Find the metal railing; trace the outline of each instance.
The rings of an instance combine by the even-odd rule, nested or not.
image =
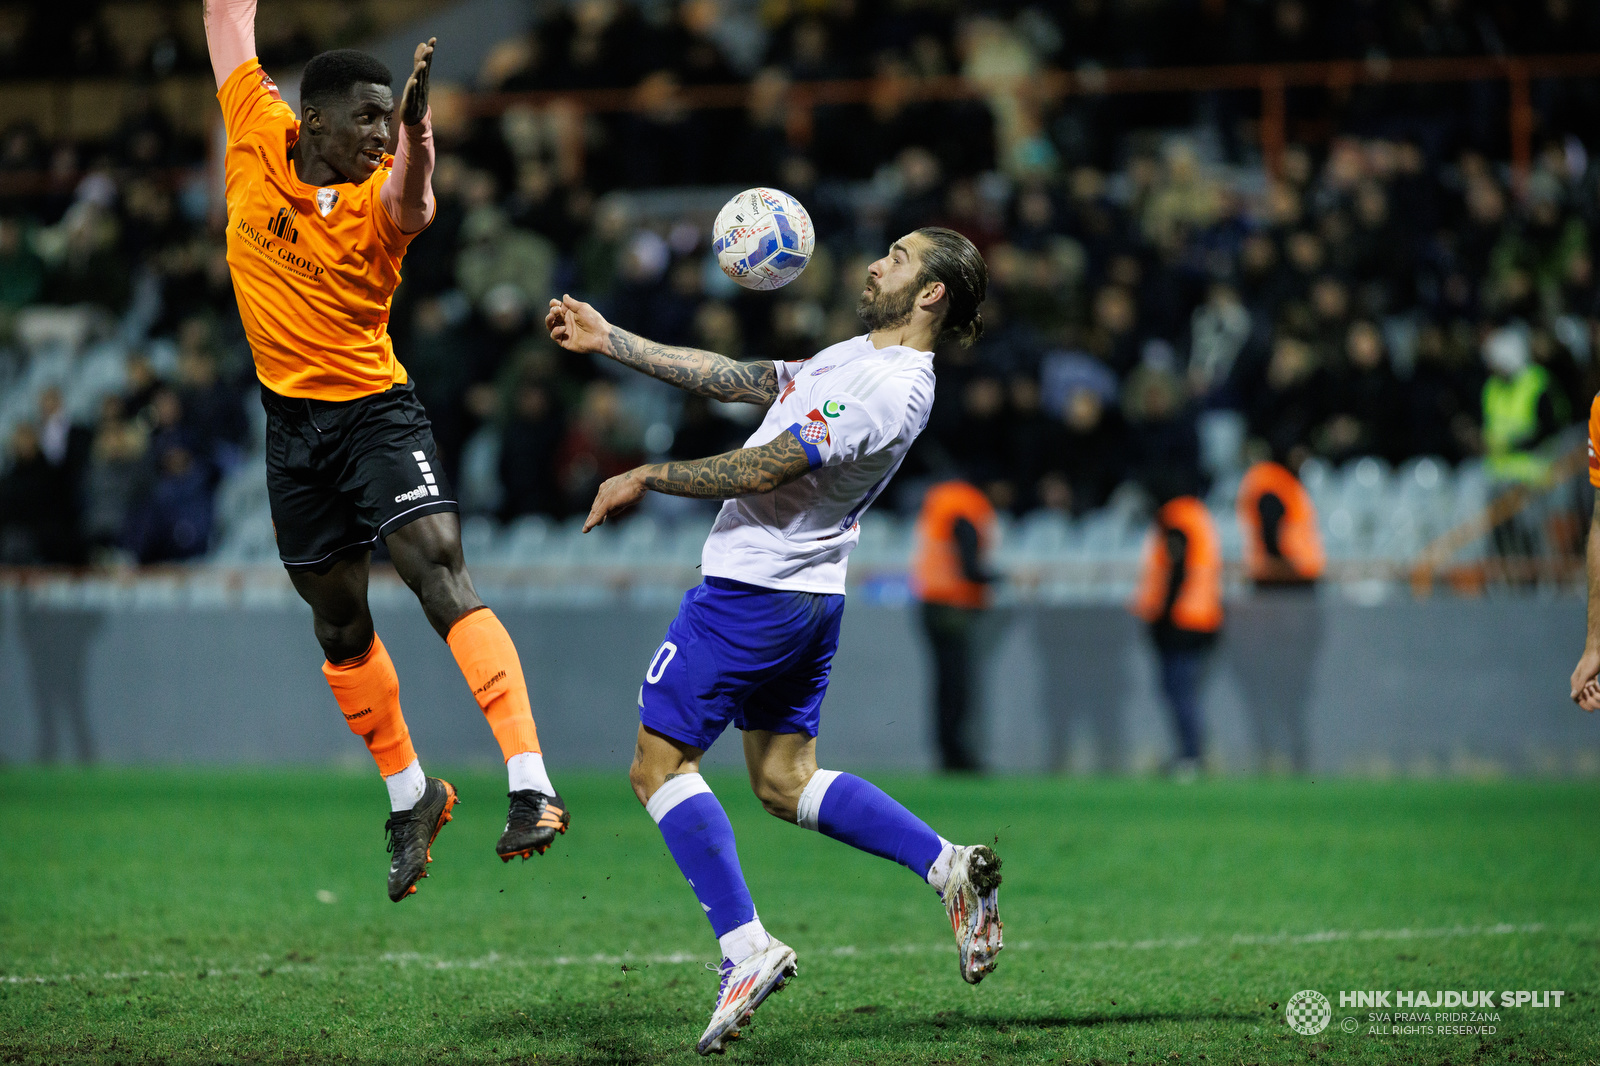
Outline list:
[[[1513,173],[1519,185],[1531,170],[1535,124],[1532,83],[1539,80],[1600,77],[1600,53],[1567,55],[1357,60],[1130,69],[1049,70],[1027,78],[972,81],[956,76],[916,78],[899,73],[864,79],[788,82],[781,89],[787,139],[798,149],[811,143],[818,107],[867,104],[887,93],[904,103],[990,99],[1001,95],[1049,107],[1070,98],[1112,95],[1253,90],[1260,95],[1259,141],[1266,167],[1273,176],[1280,172],[1287,143],[1287,90],[1303,86],[1339,90],[1353,87],[1501,81],[1507,85],[1509,140]],[[473,94],[466,103],[471,115],[496,115],[515,105],[548,111],[559,121],[563,170],[570,178],[582,174],[585,137],[582,119],[589,114],[633,113],[673,115],[692,110],[746,108],[757,102],[756,83],[683,87],[666,79],[648,78],[640,86],[628,88]]]

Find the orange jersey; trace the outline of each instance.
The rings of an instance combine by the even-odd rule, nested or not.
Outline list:
[[[260,381],[279,395],[341,401],[378,393],[407,380],[387,330],[392,297],[400,281],[400,263],[412,235],[400,231],[378,199],[378,191],[390,175],[391,157],[362,185],[311,186],[298,179],[290,155],[301,125],[257,60],[252,59],[237,68],[218,92],[226,127],[227,256],[239,308]]]
[[[1596,452],[1600,445],[1600,394],[1592,403],[1588,426],[1588,468],[1591,485],[1600,490],[1600,452]]]

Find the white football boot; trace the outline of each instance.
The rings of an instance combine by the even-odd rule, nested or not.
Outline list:
[[[748,1023],[757,1007],[772,993],[782,988],[788,979],[798,973],[795,951],[773,938],[768,946],[736,965],[724,959],[721,970],[721,981],[717,1003],[708,1026],[697,1044],[697,1051],[703,1055],[724,1053],[726,1041],[737,1038],[741,1027]]]
[[[1002,879],[1000,874],[1001,860],[989,846],[957,846],[950,873],[940,894],[943,900],[957,941],[961,976],[968,984],[976,984],[995,969],[996,957],[1003,946],[1003,927],[997,911],[997,893]]]

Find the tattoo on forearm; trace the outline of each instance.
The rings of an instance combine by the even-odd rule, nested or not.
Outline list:
[[[744,362],[704,350],[659,344],[612,326],[610,357],[621,363],[691,392],[726,402],[742,402],[769,405],[777,396],[776,373],[771,363],[764,360]]]
[[[646,487],[666,494],[696,498],[723,499],[769,492],[807,473],[811,468],[809,460],[798,440],[790,433],[784,431],[773,442],[754,448],[746,448],[695,461],[674,461],[644,467],[642,475]]]

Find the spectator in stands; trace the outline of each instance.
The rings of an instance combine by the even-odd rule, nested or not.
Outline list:
[[[481,303],[492,292],[506,285],[515,286],[521,293],[525,305],[530,293],[545,293],[551,291],[558,249],[547,238],[512,226],[504,211],[496,207],[479,207],[467,216],[462,227],[462,247],[456,259],[456,276],[459,287],[475,303]]]
[[[617,388],[609,380],[596,380],[585,388],[576,417],[565,434],[557,459],[557,476],[563,502],[563,514],[582,514],[586,512],[601,482],[635,467],[644,460],[635,428],[621,406]]]
[[[1310,444],[1312,431],[1323,421],[1326,404],[1326,377],[1318,366],[1310,345],[1289,333],[1281,332],[1276,338],[1263,374],[1254,382],[1246,401],[1246,413],[1251,434],[1265,442],[1271,453],[1284,455],[1290,468],[1295,469],[1311,455]]]
[[[130,265],[119,243],[118,222],[110,212],[92,201],[84,200],[74,205],[60,223],[40,236],[41,247],[48,249],[45,259],[47,268],[43,298],[49,302],[62,305],[92,304],[117,313],[125,308],[130,289]]]
[[[129,513],[147,497],[153,485],[154,471],[148,456],[148,433],[139,420],[125,417],[121,397],[108,396],[103,403],[83,481],[82,502],[82,530],[93,562],[114,561],[123,536]]]
[[[13,428],[8,450],[9,469],[0,480],[0,560],[12,566],[79,562],[77,505],[72,485],[44,455],[37,425],[24,421]]]
[[[550,384],[536,373],[524,372],[512,391],[509,414],[502,432],[499,465],[500,481],[504,492],[500,512],[501,520],[507,521],[523,515],[539,514],[559,518],[565,514],[565,503],[556,474],[557,462],[565,434],[561,412]]]
[[[1532,361],[1527,335],[1516,327],[1505,327],[1490,334],[1483,344],[1484,361],[1491,375],[1483,390],[1483,432],[1487,464],[1491,476],[1502,483],[1541,486],[1547,483],[1553,458],[1548,446],[1554,436],[1572,420],[1567,400],[1544,367]]]
[[[84,468],[91,440],[90,431],[74,422],[65,404],[60,388],[52,385],[42,390],[38,399],[38,435],[41,452],[46,461],[61,479],[74,491]]]
[[[1414,370],[1404,389],[1404,425],[1407,436],[1407,455],[1438,456],[1455,463],[1479,450],[1478,419],[1483,377],[1480,361],[1472,357],[1468,344],[1453,340],[1445,328],[1430,323],[1421,329],[1416,340]]]
[[[1127,454],[1128,474],[1143,484],[1161,483],[1176,495],[1198,493],[1203,489],[1200,467],[1200,449],[1195,409],[1189,402],[1182,381],[1170,367],[1147,363],[1130,377],[1124,389],[1122,409],[1129,423]]]
[[[1403,398],[1401,384],[1391,367],[1382,334],[1374,323],[1366,319],[1354,321],[1347,329],[1343,367],[1331,376],[1325,408],[1328,418],[1316,433],[1316,450],[1335,465],[1355,456],[1371,455],[1397,462],[1404,454]]]
[[[124,533],[124,546],[143,564],[187,560],[204,554],[208,547],[213,522],[215,482],[208,469],[186,445],[181,433],[157,434],[155,441],[158,475],[149,495],[131,514]]]
[[[178,384],[176,395],[182,410],[182,424],[199,460],[224,474],[239,464],[245,452],[249,425],[240,393],[220,378],[216,356],[207,339],[195,337],[181,348],[178,361]]]
[[[1119,410],[1106,392],[1087,383],[1071,387],[1060,407],[1061,428],[1047,446],[1046,471],[1036,492],[1042,505],[1081,516],[1103,505],[1123,478],[1127,461],[1126,429]]]

